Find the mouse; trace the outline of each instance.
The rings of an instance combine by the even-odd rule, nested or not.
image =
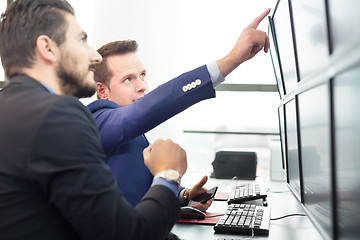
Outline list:
[[[206,215],[205,214],[205,213],[198,209],[189,206],[185,206],[180,208],[180,218],[183,219],[204,219]]]

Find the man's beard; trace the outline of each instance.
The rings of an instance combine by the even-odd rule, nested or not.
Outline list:
[[[74,96],[80,98],[85,98],[93,96],[96,91],[96,86],[95,82],[90,81],[90,82],[86,81],[86,78],[88,78],[89,71],[84,71],[83,75],[80,71],[75,71],[77,63],[73,61],[70,67],[65,66],[64,62],[62,60],[57,70],[57,74],[61,82],[60,82],[63,93],[66,95]],[[93,65],[89,65],[89,69],[93,68]],[[67,58],[62,58],[65,59]]]

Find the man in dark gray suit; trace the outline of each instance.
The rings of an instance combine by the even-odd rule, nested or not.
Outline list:
[[[96,86],[93,80],[94,65],[102,60],[101,56],[86,43],[87,36],[75,19],[73,9],[65,0],[17,0],[10,4],[0,20],[0,55],[9,82],[0,93],[0,239],[67,239],[164,239],[179,216],[179,204],[176,196],[181,177],[187,169],[186,153],[182,148],[168,140],[158,140],[144,150],[145,163],[155,177],[152,186],[138,205],[134,208],[125,200],[105,162],[105,157],[100,141],[98,131],[90,113],[75,97],[86,97],[94,94]]]

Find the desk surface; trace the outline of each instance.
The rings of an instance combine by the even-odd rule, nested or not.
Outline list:
[[[271,220],[269,233],[268,237],[258,236],[253,237],[256,239],[295,240],[300,239],[313,239],[311,240],[323,239],[319,233],[311,222],[307,216],[293,216],[277,220]],[[304,213],[301,205],[294,197],[288,189],[285,182],[276,182],[261,180],[269,190],[267,199],[268,205],[271,209],[271,218],[275,218],[294,213]],[[195,240],[238,239],[251,239],[251,236],[240,235],[220,234],[214,232],[213,226],[207,225],[180,223],[178,223],[173,227],[172,232],[177,235],[180,239],[189,240]],[[235,180],[224,180],[209,178],[209,180],[205,187],[209,188],[215,185],[219,187],[218,192],[229,192],[234,184],[236,184]],[[193,186],[203,175],[203,173],[187,173],[183,180],[183,186]],[[214,201],[210,208],[209,207],[208,212],[224,212],[227,208],[227,201]]]

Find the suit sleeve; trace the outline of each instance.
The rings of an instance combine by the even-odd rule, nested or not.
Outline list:
[[[102,113],[95,119],[100,131],[102,144],[105,148],[115,146],[126,142],[152,129],[168,119],[181,112],[192,105],[198,102],[206,99],[215,97],[215,93],[207,67],[203,66],[183,74],[178,77],[173,79],[158,87],[140,99],[129,106],[107,110]]]
[[[155,186],[150,189],[139,204],[134,208],[127,202],[118,188],[114,179],[105,162],[105,156],[102,149],[96,127],[89,112],[77,100],[66,98],[68,100],[57,103],[47,115],[37,136],[33,155],[29,163],[27,172],[36,183],[41,186],[41,190],[46,197],[49,204],[53,205],[61,215],[79,235],[83,239],[164,239],[179,216],[179,204],[177,199],[170,190],[162,186]]]

